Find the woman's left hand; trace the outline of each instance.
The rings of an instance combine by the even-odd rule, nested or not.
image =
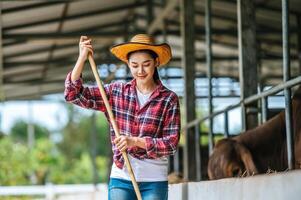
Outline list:
[[[114,143],[121,152],[126,150],[126,149],[130,147],[135,146],[136,139],[135,138],[137,137],[123,136],[123,135],[114,139]]]

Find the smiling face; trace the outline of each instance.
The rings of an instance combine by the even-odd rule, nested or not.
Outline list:
[[[146,52],[142,51],[138,51],[138,52],[131,53],[129,56],[128,63],[132,76],[136,79],[138,85],[139,84],[147,85],[155,83],[154,82],[154,78],[153,77],[155,70],[158,65],[158,58],[153,58],[152,55]]]

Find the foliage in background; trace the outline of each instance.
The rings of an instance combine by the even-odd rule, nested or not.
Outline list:
[[[17,120],[11,129],[10,134],[13,138],[15,140],[19,142],[23,142],[26,143],[27,141],[27,122],[26,122],[23,120]],[[35,139],[46,138],[44,137],[49,137],[50,132],[44,127],[38,124],[35,123],[33,124],[34,128]]]
[[[92,137],[93,126],[92,125],[92,117],[88,115],[82,115],[72,106],[68,106],[69,114],[69,121],[61,132],[62,138],[58,144],[52,141],[50,136],[51,132],[38,124],[34,124],[35,136],[34,146],[30,149],[27,146],[27,126],[26,122],[19,120],[13,126],[9,135],[3,135],[0,139],[0,185],[21,185],[44,184],[48,182],[55,184],[93,183],[92,153],[96,152],[95,162],[97,170],[98,182],[107,182],[110,163],[111,146],[109,138],[107,121],[103,114],[96,114],[95,138]],[[93,146],[92,142],[96,142],[95,145],[96,149],[93,151]]]
[[[11,139],[7,137],[3,137],[0,141],[0,156],[1,160],[0,165],[0,185],[25,185],[29,183],[28,180],[30,174],[28,169],[32,168],[32,164],[29,150],[28,149],[24,144],[20,143],[13,143]]]
[[[84,150],[91,150],[91,143],[93,139],[91,138],[93,129],[92,122],[92,116],[82,116],[78,119],[79,114],[79,110],[74,109],[74,106],[68,106],[69,120],[66,126],[63,130],[63,138],[62,142],[58,145],[60,150],[69,158],[80,158],[81,154]],[[109,138],[108,127],[107,121],[105,117],[101,112],[96,115],[96,136],[95,140],[97,141],[96,148],[97,155],[108,156],[111,151],[111,146]]]

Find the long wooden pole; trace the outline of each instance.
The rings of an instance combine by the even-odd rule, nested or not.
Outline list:
[[[112,125],[116,136],[119,137],[120,135],[119,130],[116,123],[111,107],[108,100],[104,89],[99,76],[95,62],[91,54],[89,54],[88,58],[94,75],[101,94],[101,96],[103,100],[110,119],[110,121]],[[132,182],[138,200],[142,200],[141,194],[137,183],[135,177],[130,163],[126,152],[124,151],[123,150],[122,155],[123,157]]]

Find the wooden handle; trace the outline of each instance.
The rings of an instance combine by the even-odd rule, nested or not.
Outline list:
[[[101,94],[101,96],[103,100],[107,111],[109,116],[110,121],[112,125],[116,136],[119,137],[120,135],[120,133],[115,120],[111,107],[108,100],[103,86],[100,79],[95,62],[91,54],[89,54],[88,58],[95,78]],[[122,155],[123,157],[133,185],[138,200],[142,200],[142,199],[139,188],[134,175],[127,153],[124,151],[123,150]]]

